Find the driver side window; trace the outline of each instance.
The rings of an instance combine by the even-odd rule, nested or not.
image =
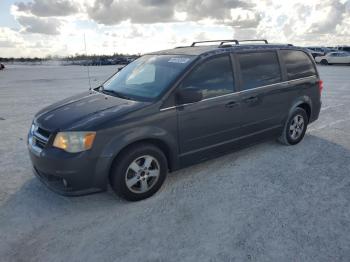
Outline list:
[[[230,57],[227,55],[221,56],[210,59],[204,62],[193,70],[187,78],[183,82],[180,87],[181,89],[185,89],[189,88],[198,90],[202,93],[203,99],[219,96],[231,93],[234,91],[234,80]]]

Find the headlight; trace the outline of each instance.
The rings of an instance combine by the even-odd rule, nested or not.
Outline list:
[[[92,147],[96,134],[96,132],[59,132],[56,136],[54,141],[53,146],[64,150],[71,153],[75,153],[84,151],[88,150]]]

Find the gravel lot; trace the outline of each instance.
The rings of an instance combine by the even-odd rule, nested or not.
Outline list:
[[[310,126],[304,141],[297,146],[287,147],[271,141],[170,174],[161,191],[151,198],[137,203],[123,201],[109,192],[74,198],[62,197],[48,190],[33,176],[25,142],[27,133],[33,116],[39,109],[61,99],[87,89],[86,68],[77,66],[58,67],[16,67],[12,66],[0,73],[0,129],[2,140],[0,146],[0,261],[239,261],[350,261],[350,66],[318,67],[324,81],[323,106],[320,119]],[[114,72],[116,67],[92,67],[91,71],[93,86]]]

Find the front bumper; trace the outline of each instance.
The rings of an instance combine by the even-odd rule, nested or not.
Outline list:
[[[33,168],[33,172],[39,180],[51,190],[61,195],[68,196],[78,196],[90,194],[100,192],[104,189],[92,188],[83,189],[79,190],[75,189],[64,182],[63,178],[56,176],[55,176],[44,174],[39,171],[34,167]]]
[[[99,159],[90,156],[88,151],[75,154],[68,153],[56,148],[48,148],[44,149],[39,153],[28,144],[29,153],[35,175],[51,190],[62,195],[73,196],[83,195],[97,192],[105,190],[107,187],[107,182],[103,175],[103,171],[100,175],[96,167]]]

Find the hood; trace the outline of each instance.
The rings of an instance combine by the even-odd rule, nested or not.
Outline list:
[[[87,130],[93,128],[94,126],[110,116],[114,116],[124,114],[144,107],[150,103],[143,102],[132,101],[99,93],[95,91],[88,91],[58,102],[43,109],[36,114],[34,121],[44,129],[53,132],[63,130]]]

